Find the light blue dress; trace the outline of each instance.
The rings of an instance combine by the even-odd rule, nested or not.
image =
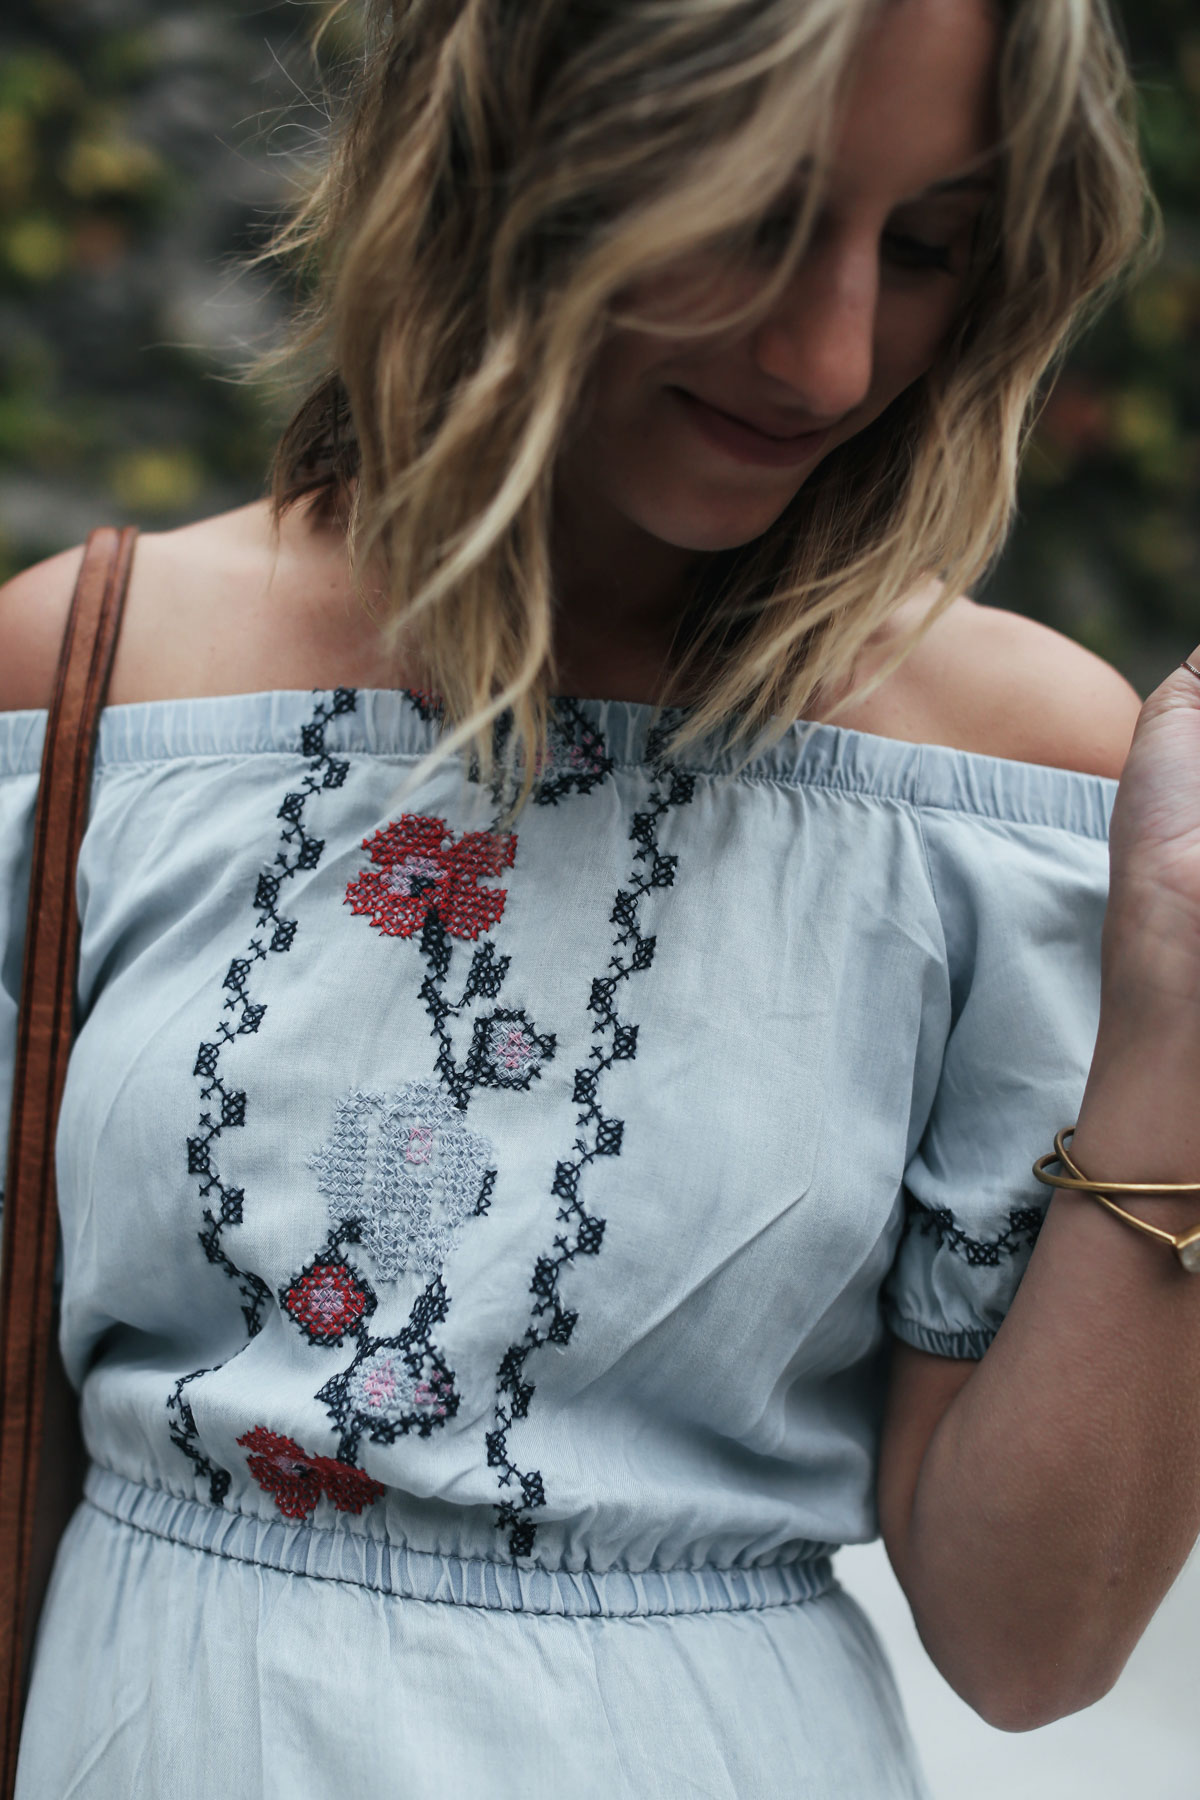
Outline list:
[[[19,1800],[561,1800],[896,1800],[925,1791],[874,1633],[832,1576],[831,1550],[869,1537],[886,1330],[935,1354],[978,1358],[1003,1320],[1042,1216],[1031,1161],[1076,1114],[1095,1033],[1111,784],[1077,774],[799,725],[741,770],[719,746],[671,768],[646,707],[563,702],[536,800],[505,830],[490,791],[453,764],[411,780],[438,729],[420,696],[341,690],[114,706],[103,717],[91,819],[80,862],[81,1029],[70,1067],[57,1151],[63,1242],[62,1340],[92,1459],[86,1499],[66,1533],[42,1621],[18,1779]],[[0,717],[0,1085],[8,1092],[42,713]]]

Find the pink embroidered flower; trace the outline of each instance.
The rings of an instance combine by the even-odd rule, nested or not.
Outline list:
[[[340,1343],[345,1334],[353,1330],[367,1308],[368,1296],[343,1262],[315,1263],[288,1289],[284,1299],[286,1309],[312,1342],[329,1344]]]
[[[329,1457],[309,1455],[293,1440],[258,1425],[236,1441],[248,1449],[247,1466],[261,1488],[272,1495],[283,1516],[301,1521],[313,1511],[324,1493],[339,1511],[358,1513],[384,1495],[384,1487],[364,1471]]]
[[[410,937],[420,930],[430,912],[436,913],[447,932],[458,938],[473,939],[492,928],[503,915],[507,889],[480,887],[480,881],[514,865],[517,835],[486,832],[465,833],[456,841],[442,819],[404,814],[362,843],[377,868],[362,871],[347,887],[345,899],[356,914],[367,914],[375,927],[388,935]]]
[[[448,1370],[433,1367],[423,1376],[411,1372],[402,1353],[389,1346],[382,1346],[350,1370],[346,1385],[346,1394],[350,1407],[360,1417],[370,1422],[396,1426],[417,1414],[440,1419],[446,1417],[455,1398],[453,1380]]]
[[[500,1020],[494,1025],[488,1045],[488,1053],[501,1079],[506,1074],[511,1079],[523,1076],[531,1064],[540,1063],[541,1053],[531,1030],[523,1023]]]
[[[571,739],[557,720],[551,720],[546,750],[535,757],[535,773],[538,781],[557,775],[594,782],[602,777],[610,767],[605,751],[604,740],[581,720],[576,723],[577,737]]]

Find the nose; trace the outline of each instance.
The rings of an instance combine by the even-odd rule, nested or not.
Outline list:
[[[790,389],[789,404],[801,407],[813,420],[835,422],[863,404],[871,389],[874,369],[879,273],[875,246],[819,234],[771,313],[758,325],[752,351],[759,370]]]

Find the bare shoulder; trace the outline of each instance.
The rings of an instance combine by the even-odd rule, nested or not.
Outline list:
[[[170,533],[142,533],[137,540],[111,691],[129,685],[129,676],[171,690],[170,660],[194,661],[193,624],[207,598],[211,612],[216,595],[228,592],[231,581],[245,586],[251,573],[246,532],[237,513],[204,520]],[[45,707],[49,702],[63,631],[84,552],[81,544],[28,568],[0,588],[0,710]],[[158,680],[149,674],[156,643]]]
[[[109,695],[111,703],[334,685],[366,685],[378,659],[378,627],[371,624],[352,591],[344,544],[292,517],[279,532],[265,501],[172,530],[139,535]],[[59,645],[83,549],[75,548],[27,570],[0,590],[0,710],[46,706],[51,690]]]
[[[82,545],[60,553],[20,573],[0,587],[0,711],[44,708],[49,702],[60,644],[82,556]]]
[[[977,753],[1113,777],[1120,775],[1142,701],[1126,679],[1099,657],[1058,632],[1019,615],[960,597],[940,613],[908,660],[863,706],[875,720],[860,727],[917,741],[938,743]],[[905,606],[890,637],[919,622],[934,600],[927,592]]]
[[[971,746],[986,753],[1112,777],[1120,775],[1142,702],[1125,678],[1098,656],[1058,632],[1020,615],[960,598],[948,610],[930,632],[929,653],[945,683],[958,694],[952,712],[964,732],[971,730],[983,741]]]

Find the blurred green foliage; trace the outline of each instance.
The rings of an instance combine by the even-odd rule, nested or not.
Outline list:
[[[1126,0],[1124,21],[1139,87],[1143,139],[1154,187],[1165,215],[1166,241],[1163,257],[1117,300],[1077,345],[1046,406],[1026,465],[1019,525],[986,597],[1054,624],[1115,662],[1144,690],[1200,638],[1200,20],[1194,0]]]
[[[170,525],[260,493],[278,414],[262,389],[238,380],[239,368],[279,330],[285,297],[261,274],[241,270],[287,200],[298,162],[322,129],[322,114],[301,97],[313,84],[307,41],[322,0],[268,0],[253,9],[202,0],[8,0],[0,33],[0,576],[75,540],[100,521]],[[1140,86],[1145,147],[1168,224],[1166,254],[1080,342],[1047,406],[1027,465],[1019,527],[985,597],[1049,621],[1117,662],[1144,688],[1200,635],[1200,32],[1194,0],[1127,0],[1125,22]]]
[[[261,392],[238,381],[239,368],[279,327],[280,299],[264,281],[239,274],[239,264],[259,243],[288,193],[289,147],[306,128],[294,115],[296,71],[309,72],[304,44],[313,9],[275,3],[256,11],[213,4],[184,6],[152,0],[8,0],[0,45],[0,574],[79,537],[93,524],[106,520],[169,524],[238,502],[260,491],[275,422]]]

